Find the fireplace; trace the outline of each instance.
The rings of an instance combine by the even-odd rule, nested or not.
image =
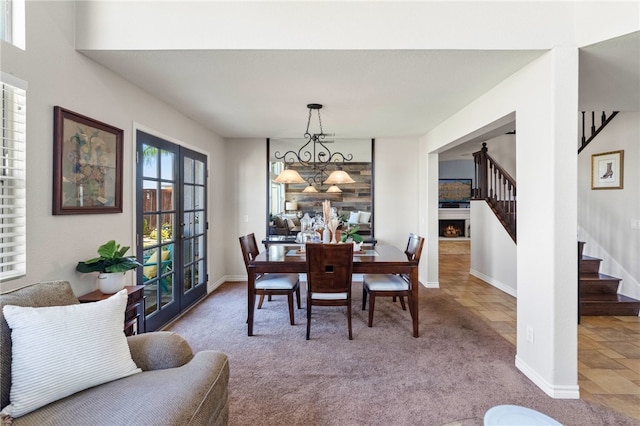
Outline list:
[[[439,219],[439,237],[449,237],[453,238],[458,237],[462,237],[466,236],[465,227],[465,220],[461,219]]]

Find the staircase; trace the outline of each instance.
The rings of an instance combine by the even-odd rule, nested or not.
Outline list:
[[[640,309],[640,301],[617,293],[621,279],[606,275],[599,272],[600,266],[602,259],[591,257],[583,254],[584,242],[579,241],[578,246],[579,266],[578,264],[579,286],[579,314],[582,316],[638,316]]]
[[[517,213],[516,206],[516,182],[488,153],[486,143],[483,143],[480,151],[474,153],[475,180],[476,186],[472,191],[472,200],[485,200],[513,241],[517,243],[516,226]]]

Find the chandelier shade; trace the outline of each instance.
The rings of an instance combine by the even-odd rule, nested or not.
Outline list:
[[[334,185],[333,185],[329,187],[326,192],[329,193],[341,193],[342,191],[338,186]]]
[[[318,192],[316,188],[312,185],[310,184],[301,192],[306,193],[316,193]]]
[[[297,171],[287,168],[273,181],[279,183],[291,184],[300,183],[307,183],[300,175]]]
[[[324,182],[324,184],[333,185],[355,183],[355,180],[352,179],[348,173],[340,169],[339,169],[332,172],[329,176]]]

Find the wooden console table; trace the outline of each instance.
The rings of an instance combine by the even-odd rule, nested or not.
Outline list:
[[[144,304],[145,300],[144,293],[144,286],[124,286],[128,294],[127,306],[125,310],[124,331],[127,336],[128,336],[145,332],[144,323]],[[82,303],[94,302],[106,299],[113,294],[105,294],[98,290],[93,291],[77,298]]]

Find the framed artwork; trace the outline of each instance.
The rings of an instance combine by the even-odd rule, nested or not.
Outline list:
[[[54,115],[53,215],[77,214],[122,213],[123,130],[114,127],[55,105]]]
[[[620,150],[592,155],[592,166],[591,181],[592,179],[591,189],[623,189],[624,151]]]
[[[439,192],[438,199],[439,203],[467,203],[471,201],[472,195],[472,179],[439,179]]]

